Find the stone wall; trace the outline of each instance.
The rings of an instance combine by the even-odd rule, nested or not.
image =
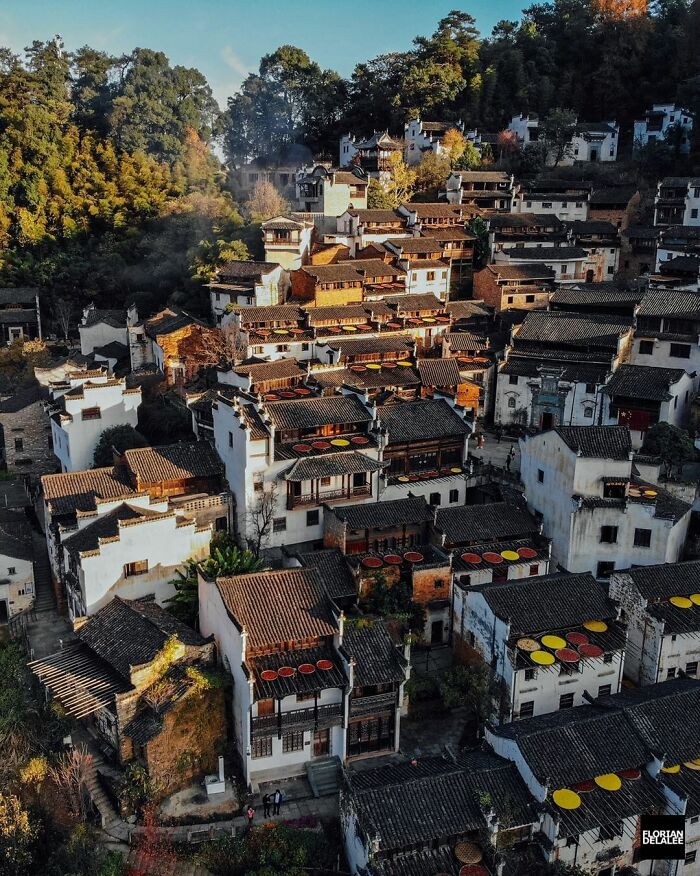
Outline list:
[[[0,413],[0,423],[4,447],[4,458],[7,469],[22,474],[30,474],[35,481],[43,474],[55,472],[58,466],[51,444],[51,428],[49,419],[39,399],[18,410]]]

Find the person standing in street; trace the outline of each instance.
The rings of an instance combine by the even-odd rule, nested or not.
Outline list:
[[[255,813],[255,811],[252,805],[253,804],[249,804],[247,808],[246,813],[248,821],[248,828],[251,829],[253,825],[253,821]]]
[[[273,802],[273,815],[280,815],[280,810],[282,798],[281,790],[277,788],[274,793]]]
[[[266,793],[263,797],[264,817],[270,817],[271,799],[271,795]]]

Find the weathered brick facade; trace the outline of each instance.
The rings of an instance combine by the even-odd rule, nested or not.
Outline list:
[[[21,391],[0,403],[0,434],[2,442],[2,460],[8,470],[30,475],[36,481],[40,476],[57,470],[57,461],[52,449],[50,420],[44,410],[39,387],[34,387]]]

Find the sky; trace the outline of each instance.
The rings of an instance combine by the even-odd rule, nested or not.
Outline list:
[[[261,0],[97,0],[0,0],[0,44],[19,52],[35,39],[46,40],[59,33],[69,51],[85,45],[119,55],[140,46],[165,52],[172,64],[197,67],[207,78],[219,103],[225,107],[226,97],[236,91],[248,72],[256,70],[261,56],[286,43],[301,47],[323,67],[333,69],[348,77],[356,63],[386,52],[408,50],[414,36],[433,33],[437,21],[455,7],[472,13],[482,34],[487,36],[498,19],[517,19],[522,8],[531,4],[522,0],[474,0],[466,7],[457,0]]]

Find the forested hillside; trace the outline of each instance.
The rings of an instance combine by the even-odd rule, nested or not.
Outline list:
[[[257,74],[250,74],[222,112],[200,71],[172,65],[162,52],[142,48],[120,58],[86,47],[70,55],[58,38],[29,46],[22,58],[0,49],[0,284],[36,284],[46,290],[45,303],[68,297],[78,306],[88,300],[121,305],[135,299],[146,311],[169,299],[195,310],[205,308],[200,281],[223,251],[229,257],[259,256],[259,227],[245,219],[230,194],[226,169],[215,155],[224,155],[229,168],[255,157],[280,158],[291,145],[300,143],[335,160],[338,136],[349,129],[361,135],[375,128],[401,133],[405,120],[418,114],[431,119],[459,120],[488,132],[500,131],[512,113],[566,107],[588,120],[617,119],[628,132],[632,121],[652,100],[679,100],[700,112],[700,4],[686,0],[659,0],[648,13],[640,0],[557,0],[528,7],[518,22],[501,21],[489,36],[482,39],[470,14],[456,10],[440,21],[431,37],[418,36],[409,51],[380,56],[358,64],[349,80],[319,66],[303,50],[287,45],[262,58]]]

